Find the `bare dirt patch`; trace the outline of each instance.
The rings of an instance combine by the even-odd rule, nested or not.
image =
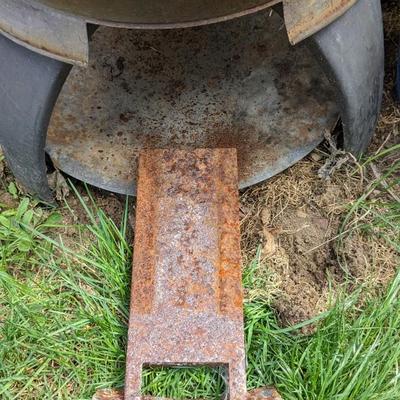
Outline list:
[[[324,310],[331,279],[337,280],[338,271],[336,258],[332,251],[333,238],[337,235],[341,214],[348,203],[357,196],[359,190],[354,190],[354,185],[342,185],[338,182],[330,182],[319,180],[317,173],[321,163],[310,157],[265,183],[247,191],[242,196],[243,210],[247,210],[247,214],[243,218],[243,246],[247,263],[254,256],[256,247],[261,246],[261,257],[263,267],[273,272],[275,276],[279,276],[278,293],[271,299],[281,316],[282,321],[286,324],[293,324],[308,318]],[[263,273],[261,268],[258,273]]]

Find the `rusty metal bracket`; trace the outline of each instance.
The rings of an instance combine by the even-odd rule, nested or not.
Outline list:
[[[142,367],[146,365],[224,365],[228,369],[230,399],[243,399],[246,394],[246,385],[241,273],[238,189],[236,150],[229,149],[199,150],[194,151],[172,150],[152,150],[142,153],[139,160],[139,173],[134,258],[132,278],[131,311],[129,324],[125,399],[133,400],[140,396]]]
[[[270,400],[279,398],[272,389],[265,388],[248,393],[246,387],[243,311],[243,293],[241,279],[241,264],[237,160],[236,149],[219,149],[173,150],[147,150],[140,154],[133,269],[124,400],[141,400],[142,367],[147,366],[195,365],[226,366],[228,399],[233,400],[256,399]],[[97,399],[107,399],[107,393],[97,394]]]

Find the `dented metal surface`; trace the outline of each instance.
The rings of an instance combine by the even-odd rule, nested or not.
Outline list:
[[[328,25],[343,14],[358,1],[356,0],[283,0],[284,18],[289,39],[292,44],[296,44],[320,30]]]
[[[74,68],[64,86],[54,111],[48,133],[47,150],[56,166],[71,175],[94,185],[116,192],[134,194],[137,171],[137,155],[142,148],[156,148],[234,147],[238,149],[240,187],[246,187],[278,173],[303,157],[322,140],[324,131],[332,128],[338,116],[334,93],[316,60],[306,48],[292,48],[288,42],[280,18],[276,13],[264,12],[219,24],[179,30],[159,31],[145,31],[123,30],[100,27],[93,36],[89,69]]]
[[[79,65],[86,65],[88,61],[88,38],[86,32],[86,24],[91,23],[99,25],[141,29],[165,29],[197,26],[224,21],[260,11],[281,2],[282,0],[207,0],[200,2],[196,0],[172,0],[167,3],[162,0],[122,0],[111,2],[104,0],[1,0],[0,5],[0,31],[17,42],[40,53],[60,60]],[[283,0],[285,21],[290,41],[296,43],[323,28],[345,12],[356,0]]]
[[[198,149],[193,151],[175,150],[150,150],[142,152],[139,161],[139,174],[132,283],[125,386],[125,400],[135,400],[141,393],[141,374],[143,366],[172,365],[197,365],[226,366],[229,377],[228,389],[231,400],[243,399],[246,394],[246,385],[241,272],[241,264],[236,149]]]

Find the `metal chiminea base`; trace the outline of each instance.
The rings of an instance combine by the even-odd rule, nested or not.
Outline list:
[[[242,11],[232,9],[232,3],[226,2],[215,20],[209,16],[191,23],[187,13],[185,22],[170,24],[159,21],[161,29],[220,21],[240,15],[245,15],[240,18],[205,26],[166,30],[124,30],[100,26],[92,36],[89,68],[73,67],[60,59],[71,60],[77,64],[86,64],[86,23],[145,28],[157,26],[140,24],[141,13],[135,23],[120,23],[89,17],[85,14],[93,3],[84,1],[75,11],[63,0],[38,1],[37,8],[28,7],[24,0],[6,0],[0,4],[0,29],[6,36],[0,35],[0,140],[12,172],[28,190],[45,200],[53,199],[46,178],[45,148],[57,167],[75,177],[109,190],[131,194],[135,192],[136,161],[138,152],[144,148],[238,147],[240,187],[245,187],[274,175],[303,157],[321,141],[324,131],[332,128],[338,115],[342,118],[345,149],[358,155],[367,147],[375,127],[381,101],[383,76],[383,42],[380,0],[346,0],[338,12],[332,13],[332,2],[323,0],[316,6],[305,0],[283,2],[284,18],[292,42],[310,36],[300,45],[291,47],[286,36],[283,20],[265,6],[279,1],[247,1]],[[27,28],[24,18],[33,21]],[[95,29],[94,25],[88,25],[91,34]],[[190,5],[196,10],[196,2],[190,1]]]
[[[56,166],[71,175],[97,186],[116,192],[134,194],[138,152],[144,148],[198,148],[233,147],[238,149],[239,158],[240,186],[245,187],[270,177],[302,158],[322,140],[324,131],[333,128],[339,112],[335,102],[334,92],[317,61],[305,46],[291,47],[278,14],[266,11],[222,23],[193,28],[163,31],[142,31],[101,28],[95,32],[91,46],[92,60],[88,68],[74,68],[68,78],[58,99],[49,128],[46,149]]]

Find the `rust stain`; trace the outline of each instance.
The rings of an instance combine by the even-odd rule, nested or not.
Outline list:
[[[131,302],[132,311],[136,313],[143,314],[150,313],[152,309],[154,297],[155,249],[155,238],[157,231],[157,205],[153,200],[152,190],[156,183],[154,177],[148,167],[148,160],[144,155],[139,162],[139,168],[141,172],[139,177],[141,189],[137,195],[137,204],[141,211],[137,213],[136,221],[135,238],[136,247],[135,248],[135,266],[132,278],[134,284],[132,288],[135,294],[134,301]]]
[[[237,148],[240,188],[270,177],[285,168],[308,152],[322,139],[324,130],[330,128],[337,119],[334,92],[320,70],[316,62],[304,48],[291,48],[281,27],[283,22],[278,15],[263,12],[253,16],[195,29],[164,31],[141,31],[98,28],[91,44],[91,61],[88,69],[73,68],[57,102],[47,136],[47,150],[52,159],[62,170],[75,177],[108,190],[132,194],[136,193],[137,161],[140,150],[148,148]],[[124,68],[122,73],[117,61],[124,55]]]

